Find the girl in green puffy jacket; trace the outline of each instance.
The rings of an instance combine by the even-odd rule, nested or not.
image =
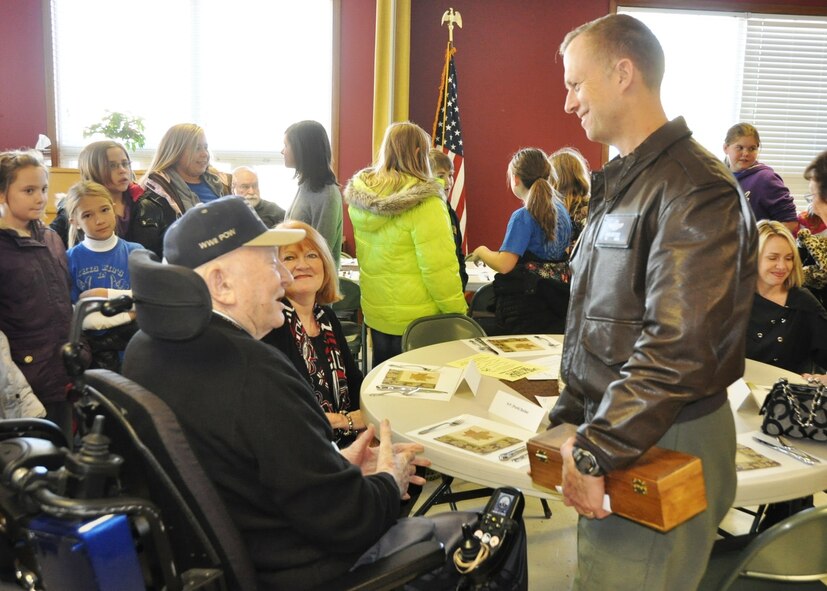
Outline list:
[[[401,336],[409,323],[420,317],[443,313],[466,313],[467,306],[462,289],[453,236],[442,184],[432,177],[428,159],[430,136],[419,126],[410,122],[392,123],[386,131],[377,159],[373,166],[357,173],[346,186],[345,195],[354,232],[362,293],[362,307],[366,324],[371,328],[374,366],[401,352]]]

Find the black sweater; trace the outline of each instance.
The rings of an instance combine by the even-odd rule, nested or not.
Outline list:
[[[256,568],[261,589],[301,589],[319,585],[348,570],[362,552],[375,543],[397,519],[401,495],[389,473],[365,477],[333,448],[331,428],[314,398],[308,383],[281,352],[257,340],[215,315],[203,335],[184,342],[154,340],[141,331],[132,339],[126,352],[122,373],[165,400],[179,419],[195,454],[226,504],[230,515],[239,529]]]
[[[815,297],[805,288],[791,288],[788,295],[786,306],[781,306],[755,293],[747,331],[746,346],[746,357],[783,368],[796,373],[814,372],[821,373],[822,369],[827,368],[827,313]]]

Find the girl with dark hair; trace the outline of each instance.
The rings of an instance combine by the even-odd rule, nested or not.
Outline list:
[[[69,287],[69,277],[65,249],[58,235],[40,221],[47,203],[48,171],[37,151],[26,150],[0,153],[0,329],[9,341],[11,357],[46,410],[46,418],[55,422],[69,438],[72,431],[72,405],[67,399],[67,388],[70,381],[62,361],[61,348],[67,342],[72,311]]]
[[[558,333],[563,331],[568,303],[568,284],[569,278],[567,249],[571,243],[572,223],[568,212],[558,193],[549,182],[551,170],[547,155],[537,148],[523,148],[514,155],[508,167],[507,182],[514,195],[524,203],[510,218],[501,247],[496,252],[483,245],[476,248],[472,255],[498,272],[494,280],[494,290],[496,298],[496,324],[483,325],[488,334],[514,334],[544,332]]]
[[[288,211],[285,219],[303,221],[320,232],[327,242],[335,261],[336,268],[339,269],[343,231],[343,217],[342,198],[336,176],[332,168],[332,153],[327,133],[322,125],[316,121],[306,120],[290,125],[285,132],[283,154],[286,167],[295,169],[295,175],[299,185],[295,198]]]
[[[807,209],[798,215],[800,227],[798,238],[804,266],[804,286],[811,290],[816,297],[824,304],[827,300],[827,227],[825,223],[827,219],[827,149],[818,155],[806,168],[803,176],[809,183],[810,194],[806,196],[808,203]]]

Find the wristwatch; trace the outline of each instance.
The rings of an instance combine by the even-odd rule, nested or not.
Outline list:
[[[589,451],[575,446],[572,450],[572,456],[578,471],[584,475],[593,476],[602,476],[603,472],[600,468],[594,455]]]

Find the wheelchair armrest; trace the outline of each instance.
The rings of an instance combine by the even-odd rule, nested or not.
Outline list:
[[[370,591],[394,589],[423,574],[442,567],[446,562],[445,552],[441,544],[435,540],[420,542],[384,558],[380,559],[373,563],[362,566],[341,576],[334,581],[327,582],[319,588],[331,591]]]
[[[36,418],[21,418],[19,419],[8,419],[0,420],[0,441],[12,438],[25,437],[30,437],[44,439],[51,442],[58,447],[69,447],[65,435],[56,424],[49,420]]]

